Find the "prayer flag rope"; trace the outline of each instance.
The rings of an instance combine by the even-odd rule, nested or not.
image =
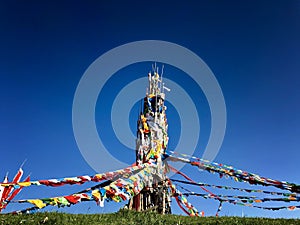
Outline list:
[[[295,184],[284,181],[280,181],[262,177],[256,174],[251,173],[233,168],[232,166],[228,166],[223,164],[219,164],[214,162],[210,162],[210,161],[194,157],[192,158],[194,159],[196,158],[197,161],[191,161],[190,159],[179,157],[175,157],[171,155],[168,155],[167,158],[172,161],[179,161],[184,162],[197,167],[200,169],[207,171],[211,173],[218,173],[222,179],[223,176],[226,176],[233,177],[235,181],[242,182],[242,181],[247,182],[250,184],[268,186],[272,186],[285,190],[296,193],[300,193],[300,185]],[[187,157],[187,155],[181,154],[185,157]]]
[[[278,200],[272,199],[265,198],[259,199],[251,199],[250,197],[248,200],[246,196],[244,196],[244,199],[239,200],[231,199],[228,198],[232,197],[237,197],[235,196],[226,196],[218,195],[218,198],[215,196],[207,194],[191,193],[182,193],[182,195],[189,196],[189,195],[193,195],[201,197],[205,199],[213,199],[223,203],[225,202],[236,205],[244,206],[262,209],[267,210],[274,210],[272,211],[286,209],[291,210],[300,209],[300,205],[284,206],[270,207],[253,205],[253,203],[261,203],[265,201],[277,201]],[[217,213],[219,213],[221,209],[220,206]],[[278,201],[283,200],[285,202],[287,202],[283,199],[277,199],[279,200]]]
[[[222,208],[222,203],[225,202],[236,205],[246,206],[263,209],[270,210],[277,210],[284,209],[293,210],[299,208],[300,208],[300,206],[288,206],[270,207],[258,206],[251,204],[254,203],[260,203],[270,201],[279,201],[283,202],[300,201],[300,197],[298,196],[294,193],[288,194],[290,193],[273,192],[269,192],[265,191],[266,193],[271,194],[271,193],[276,195],[276,194],[280,195],[287,196],[286,198],[259,198],[255,196],[233,196],[217,195],[212,193],[206,194],[200,194],[192,192],[182,187],[181,188],[187,191],[189,192],[187,193],[181,193],[181,195],[189,196],[190,195],[194,195],[202,197],[206,199],[210,198],[211,199],[217,200],[220,202],[216,215],[217,217]],[[197,183],[190,178],[186,175],[179,171],[174,171],[178,174],[182,176],[190,182],[185,181],[181,181],[174,179],[169,179],[171,180],[183,183],[188,184],[199,186],[202,188],[202,186],[206,186],[213,187],[213,185],[206,185],[202,183]],[[243,189],[235,188],[235,190],[252,191],[251,189]],[[220,186],[217,188],[228,188],[225,186]],[[238,198],[238,200],[234,199],[228,199],[231,198]],[[260,192],[260,189],[255,191]]]
[[[54,187],[57,187],[65,185],[83,184],[87,182],[100,182],[104,180],[109,180],[119,175],[125,175],[123,176],[129,175],[138,169],[146,168],[145,167],[149,164],[147,163],[139,165],[133,166],[111,172],[107,172],[99,174],[96,174],[92,176],[84,175],[85,176],[80,176],[65,178],[52,179],[44,180],[32,181],[28,181],[13,183],[15,182],[9,183],[0,183],[0,186],[9,187],[13,187],[17,188],[22,187],[28,187],[32,185],[36,185],[38,186],[42,185]]]
[[[298,202],[300,201],[300,197],[293,198],[295,197],[287,198],[260,198],[256,196],[248,196],[230,195],[215,195],[198,193],[193,192],[190,192],[186,193],[182,193],[182,195],[189,196],[191,195],[198,196],[205,198],[215,198],[217,197],[223,201],[234,201],[231,199],[237,199],[242,202],[245,203],[261,203],[271,201],[275,201],[290,202],[294,201]]]
[[[34,207],[29,209],[24,209],[26,211],[30,211],[43,208],[50,205],[60,207],[70,206],[84,201],[95,201],[103,207],[103,200],[109,201],[122,202],[120,201],[128,200],[132,197],[138,194],[144,187],[147,183],[151,182],[151,176],[156,173],[156,169],[153,165],[144,168],[137,173],[127,178],[120,178],[108,185],[97,189],[89,189],[83,193],[77,193],[70,195],[50,198],[34,199],[29,199],[13,201],[11,202],[18,203],[30,203],[34,205]],[[20,210],[19,214],[20,213],[24,212],[24,210]],[[12,213],[18,213],[17,211]]]
[[[298,197],[296,193],[278,192],[262,190],[252,189],[248,189],[235,187],[227,186],[215,185],[203,183],[199,182],[195,183],[192,182],[175,179],[169,179],[172,181],[176,183],[181,183],[198,186],[203,186],[215,188],[220,189],[228,190],[232,190],[244,192],[251,193],[261,193],[265,194],[282,196],[289,197]]]
[[[172,184],[170,180],[169,181],[169,186],[171,190],[172,196],[175,197],[176,200],[179,206],[184,212],[190,216],[199,216],[199,212],[198,211],[193,205],[188,202],[184,195],[177,189],[176,189],[175,185]],[[184,205],[187,209],[187,210],[181,206]]]

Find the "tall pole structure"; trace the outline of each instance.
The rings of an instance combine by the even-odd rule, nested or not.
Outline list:
[[[162,214],[171,214],[171,201],[170,194],[166,179],[166,172],[168,169],[167,163],[163,161],[163,156],[166,150],[168,142],[168,127],[166,115],[165,96],[164,89],[168,90],[162,82],[162,78],[159,74],[156,65],[151,73],[150,71],[148,75],[149,85],[147,89],[146,96],[143,101],[143,106],[141,110],[137,124],[136,155],[136,164],[139,165],[149,162],[153,163],[157,165],[157,172],[150,183],[136,196],[131,199],[129,203],[129,208],[138,211],[152,210]]]

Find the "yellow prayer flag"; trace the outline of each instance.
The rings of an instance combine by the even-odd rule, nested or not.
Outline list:
[[[33,204],[39,208],[41,209],[42,208],[46,206],[45,202],[44,204],[42,200],[38,199],[34,199],[32,200],[28,200],[28,202]]]
[[[20,182],[19,184],[18,182],[19,186],[23,187],[27,187],[31,185],[31,182]]]
[[[92,192],[92,196],[98,200],[100,200],[101,196],[99,190],[93,190]]]

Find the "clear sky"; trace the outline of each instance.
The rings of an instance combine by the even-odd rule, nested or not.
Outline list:
[[[27,159],[24,169],[26,175],[30,173],[33,180],[90,174],[96,173],[83,158],[78,148],[74,137],[72,125],[72,106],[75,90],[82,76],[91,63],[104,53],[117,46],[138,40],[162,40],[172,42],[188,48],[202,58],[213,72],[223,92],[227,111],[227,128],[223,144],[215,161],[229,164],[241,169],[279,180],[284,180],[300,184],[298,171],[300,140],[300,106],[299,76],[300,66],[300,1],[160,1],[143,2],[139,1],[107,1],[103,3],[92,1],[88,3],[73,1],[42,2],[38,1],[11,1],[5,3],[1,1],[0,6],[0,96],[1,100],[0,115],[0,177],[10,171],[10,180],[23,161]],[[126,84],[137,78],[146,76],[151,67],[151,63],[142,63],[127,67],[117,73],[107,82],[99,96],[103,101],[101,105],[97,104],[95,117],[99,134],[112,155],[126,163],[134,162],[134,153],[117,141],[110,124],[110,108],[117,93]],[[195,102],[201,123],[201,132],[195,155],[201,157],[209,136],[210,128],[210,111],[204,95],[191,79],[173,66],[165,65],[165,76],[175,81],[184,88]],[[299,211],[292,212],[285,210],[276,212],[259,210],[237,206],[231,206],[225,203],[221,215],[241,215],[242,210],[247,216],[299,217]],[[47,197],[70,193],[83,188],[83,186],[56,188],[25,188],[17,198]],[[194,168],[186,167],[182,170],[196,180],[209,183],[242,186],[229,180],[219,179],[217,175],[199,172]],[[107,203],[105,208],[99,208],[93,203],[83,203],[64,210],[70,212],[110,212],[118,210],[122,204]],[[177,128],[179,123],[179,117],[174,107],[169,104],[168,115],[170,134],[170,150],[176,146],[180,133]],[[212,200],[189,199],[200,211],[204,210],[207,215],[214,215],[218,204]],[[138,105],[134,106],[130,115],[130,128],[134,131]],[[27,207],[11,205],[7,211]],[[174,213],[182,212],[174,205]],[[49,207],[50,212],[58,209]]]

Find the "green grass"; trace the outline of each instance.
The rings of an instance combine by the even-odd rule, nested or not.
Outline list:
[[[81,225],[98,225],[102,224],[121,225],[130,225],[137,224],[146,225],[150,224],[165,225],[199,224],[204,225],[213,225],[217,224],[232,225],[242,224],[253,225],[264,225],[268,224],[281,225],[291,225],[300,224],[300,220],[292,219],[280,219],[258,218],[225,217],[221,217],[217,218],[213,217],[206,217],[200,218],[175,215],[162,215],[151,212],[137,212],[125,210],[118,211],[120,212],[108,214],[77,214],[53,213],[40,213],[25,215],[0,215],[0,225],[17,224],[37,224],[58,225],[62,224]]]

